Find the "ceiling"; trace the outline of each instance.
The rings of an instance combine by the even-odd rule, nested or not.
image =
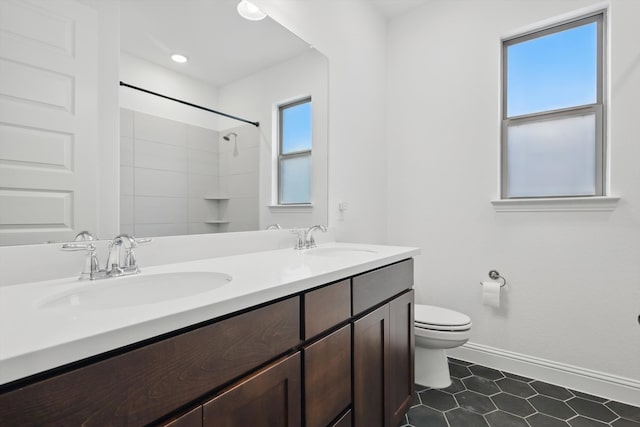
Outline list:
[[[428,0],[370,0],[376,9],[388,19],[391,19],[406,13],[415,8],[426,4]]]
[[[122,51],[213,85],[219,86],[249,75],[298,55],[309,49],[309,45],[268,17],[260,22],[249,21],[240,17],[236,10],[237,0],[121,0],[121,47]],[[429,0],[369,0],[378,11],[389,20],[426,3]],[[177,64],[170,60],[171,53],[180,53],[190,58],[187,64]]]
[[[298,55],[309,49],[309,45],[268,17],[261,21],[249,21],[240,17],[236,10],[237,0],[121,0],[121,50],[125,52],[216,86],[223,85]],[[177,64],[170,60],[171,53],[180,53],[190,58],[187,64]]]

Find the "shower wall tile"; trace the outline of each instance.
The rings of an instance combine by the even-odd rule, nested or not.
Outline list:
[[[257,197],[259,184],[257,171],[244,174],[239,174],[223,176],[220,179],[220,185],[221,189],[224,189],[225,194],[227,194],[231,197]]]
[[[240,150],[238,156],[234,156],[230,153],[221,154],[220,161],[220,175],[226,175],[256,172],[258,171],[259,159],[259,147],[254,147],[252,148],[248,148],[244,150]]]
[[[158,224],[181,223],[186,223],[188,215],[187,208],[187,200],[184,198],[162,197],[151,197],[137,196],[135,199],[135,224]]]
[[[120,166],[134,166],[134,141],[131,137],[122,136],[120,139]]]
[[[258,130],[246,125],[227,130],[223,133],[137,112],[121,109],[121,229],[140,236],[149,236],[193,234],[251,230],[258,229],[258,205],[260,136]],[[237,132],[238,157],[233,155],[235,141],[222,141],[222,135],[231,132]],[[205,200],[204,196],[229,196],[232,200]],[[206,224],[206,220],[228,220],[230,224]]]
[[[188,196],[191,198],[203,198],[206,196],[221,194],[219,192],[219,180],[218,176],[212,175],[206,175],[188,174],[188,186],[189,192]]]
[[[215,224],[209,224],[199,222],[195,223],[188,223],[188,234],[200,234],[215,233],[219,232],[222,226]]]
[[[188,226],[185,222],[181,224],[135,224],[135,232],[137,236],[144,237],[175,236],[173,235],[184,235],[188,234]]]
[[[188,220],[190,223],[199,222],[203,223],[208,220],[215,219],[220,219],[220,203],[227,203],[225,202],[221,202],[205,200],[201,198],[188,198]]]
[[[134,111],[125,109],[120,109],[120,136],[132,138],[134,137]]]
[[[187,153],[184,147],[180,147],[168,144],[152,142],[139,139],[135,140],[135,165],[136,167],[170,171],[187,172]]]
[[[218,154],[214,152],[204,151],[201,150],[187,149],[188,167],[189,172],[193,174],[214,175],[218,175]]]
[[[230,221],[228,231],[238,231],[257,230],[259,225],[258,214],[258,197],[249,197],[247,198],[234,198],[228,201],[228,207],[224,214],[224,218]]]
[[[237,141],[238,150],[240,151],[252,148],[257,148],[260,144],[259,136],[256,129],[248,129],[246,125],[242,127],[221,131],[219,141],[219,151],[222,153],[232,153],[235,147],[235,143]],[[232,138],[228,141],[223,140],[222,136],[231,132],[236,132],[238,135],[235,142]]]
[[[129,195],[134,195],[134,168],[130,166],[120,166],[120,196]]]
[[[134,195],[121,195],[120,200],[120,219],[121,225],[134,225]]]
[[[153,196],[176,197],[186,198],[187,192],[187,174],[178,172],[164,171],[136,168],[135,171],[135,192],[136,196]]]
[[[218,146],[219,132],[199,127],[192,126],[188,126],[187,131],[187,148],[218,153]]]
[[[148,141],[158,142],[180,146],[186,146],[187,136],[187,125],[182,123],[150,115],[137,112],[135,114],[135,140],[142,139]]]
[[[128,234],[128,235],[132,236],[136,236],[135,227],[134,229],[134,224],[122,224],[121,222],[120,227],[120,233]]]

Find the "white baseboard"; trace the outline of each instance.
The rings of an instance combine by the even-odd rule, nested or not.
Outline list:
[[[491,347],[479,344],[468,342],[464,346],[446,351],[449,356],[504,371],[532,378],[571,389],[636,406],[640,406],[640,381],[596,371]]]

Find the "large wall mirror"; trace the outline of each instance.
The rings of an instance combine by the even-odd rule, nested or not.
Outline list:
[[[268,17],[260,21],[248,21],[236,12],[237,0],[41,0],[0,1],[0,141],[0,246],[72,240],[78,231],[89,230],[106,240],[121,232],[143,237],[259,230],[276,223],[285,228],[327,223],[327,158],[328,58]],[[279,203],[279,107],[310,98],[311,156],[306,171],[293,161],[285,173],[293,191],[309,191],[302,203]],[[119,82],[259,123],[259,127],[124,86]],[[171,54],[185,55],[187,63],[172,62]]]

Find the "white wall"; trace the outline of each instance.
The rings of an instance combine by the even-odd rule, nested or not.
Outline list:
[[[259,179],[260,187],[259,213],[260,217],[260,229],[270,224],[278,223],[285,228],[310,226],[316,224],[327,225],[327,122],[328,118],[327,91],[328,74],[326,57],[311,48],[308,52],[257,73],[224,86],[219,87],[219,103],[222,109],[236,115],[260,122],[260,127],[256,130],[259,137],[259,145],[255,147],[260,157]],[[313,209],[269,208],[273,204],[277,204],[275,173],[278,141],[274,132],[277,126],[277,106],[281,103],[312,96],[313,145],[312,150],[312,185]],[[220,122],[221,128],[228,126],[237,126],[237,122],[222,118]],[[245,138],[238,136],[239,147],[245,147]],[[253,154],[250,150],[237,158]]]
[[[129,54],[122,52],[120,56],[120,80],[125,83],[209,108],[217,110],[218,100],[217,88],[206,83],[176,72]],[[125,87],[120,87],[120,107],[129,109],[197,126],[218,130],[218,116],[209,112],[197,109]]]
[[[378,243],[384,242],[386,235],[386,166],[384,144],[384,125],[385,104],[384,93],[386,69],[385,41],[386,33],[385,21],[374,10],[369,2],[364,0],[336,0],[308,1],[286,0],[255,0],[254,2],[278,22],[302,38],[329,58],[329,224],[336,229],[338,240]],[[349,209],[341,220],[338,210],[338,201],[349,202]]]
[[[388,42],[388,116],[387,120],[388,196],[388,243],[422,247],[422,254],[416,261],[417,302],[449,307],[469,314],[474,322],[471,342],[633,380],[640,380],[640,328],[638,321],[640,294],[640,182],[637,105],[640,94],[640,32],[636,17],[640,16],[640,2],[633,0],[612,0],[610,10],[610,130],[611,192],[623,197],[614,212],[496,213],[489,201],[498,197],[499,149],[500,38],[516,29],[594,4],[592,0],[541,1],[537,0],[432,0],[424,7],[390,22]],[[499,311],[481,305],[481,280],[486,280],[489,269],[497,269],[509,282]]]

